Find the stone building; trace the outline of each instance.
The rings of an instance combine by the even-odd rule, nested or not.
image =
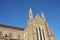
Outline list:
[[[43,12],[41,12],[41,16],[38,15],[38,13],[34,19],[33,16],[32,9],[30,7],[29,14],[29,19],[27,20],[27,24],[26,28],[20,28],[13,26],[6,25],[2,24],[0,24],[0,40],[55,40],[55,36],[50,30],[48,26],[48,24],[45,19],[45,17]]]

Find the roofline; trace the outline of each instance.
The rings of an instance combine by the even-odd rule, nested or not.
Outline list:
[[[9,28],[13,29],[22,30],[23,32],[24,28],[20,28],[15,26],[6,25],[4,24],[0,24],[0,27]]]

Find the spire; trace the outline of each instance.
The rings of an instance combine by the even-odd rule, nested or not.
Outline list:
[[[33,18],[32,9],[30,7],[29,12],[29,19],[32,19]]]
[[[44,12],[42,10],[41,15],[42,19],[45,20]]]

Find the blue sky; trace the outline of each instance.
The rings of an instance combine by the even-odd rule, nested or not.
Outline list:
[[[52,28],[54,33],[56,37],[56,40],[60,40],[60,29],[59,31],[60,25],[60,0],[0,0],[0,24],[6,24],[19,27],[23,27],[22,28],[26,27],[28,18],[29,18],[28,14],[29,14],[28,10],[29,12],[29,8],[32,8],[34,17],[35,17],[37,12],[40,14],[38,15],[41,15],[41,11],[45,11],[44,12],[46,19],[47,23],[48,21],[49,27],[51,27]]]

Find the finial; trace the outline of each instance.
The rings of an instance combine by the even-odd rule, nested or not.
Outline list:
[[[39,16],[38,13],[37,11],[37,16]]]
[[[37,14],[35,18],[39,18],[40,20],[40,17],[37,11]]]

